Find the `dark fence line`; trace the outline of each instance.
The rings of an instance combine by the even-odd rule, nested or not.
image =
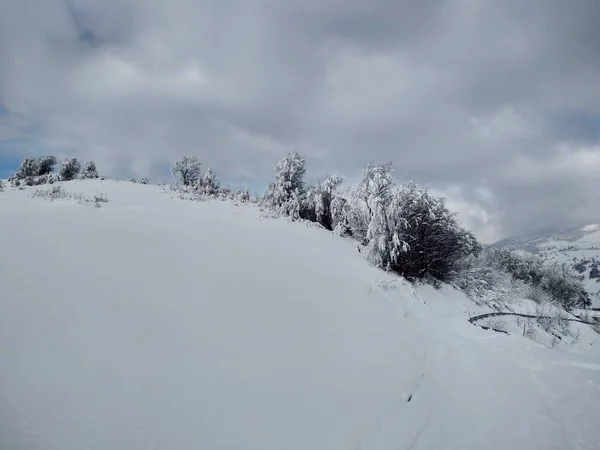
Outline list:
[[[544,316],[531,315],[518,313],[506,312],[493,312],[484,314],[483,314],[469,318],[469,322],[474,324],[474,322],[478,320],[496,316],[515,316],[528,318],[539,319],[553,319],[569,321],[582,323],[594,326],[595,322],[590,322],[579,319]],[[493,330],[496,331],[501,331],[499,330]]]

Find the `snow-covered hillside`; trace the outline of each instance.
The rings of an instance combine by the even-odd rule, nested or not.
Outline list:
[[[506,248],[514,250],[523,250],[539,255],[547,261],[566,263],[574,267],[581,278],[592,302],[592,307],[600,307],[600,224],[593,223],[562,231],[538,235],[525,238],[513,238],[493,245],[497,248]]]
[[[262,217],[256,207],[215,201],[196,202],[177,199],[155,187],[129,183],[89,180],[64,183],[65,191],[89,197],[103,193],[109,203],[79,202],[69,198],[50,202],[32,196],[33,189],[0,191],[0,448],[12,450],[75,449],[350,450],[423,449],[600,449],[600,336],[583,324],[579,343],[558,350],[546,348],[515,333],[508,335],[483,330],[467,322],[470,316],[487,311],[451,288],[416,287],[370,266],[355,249],[355,244],[317,227]]]

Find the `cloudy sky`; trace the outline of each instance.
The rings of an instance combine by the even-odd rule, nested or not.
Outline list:
[[[306,156],[311,179],[334,171],[354,181],[367,161],[394,161],[399,182],[408,178],[423,182],[444,195],[466,224],[485,242],[553,226],[565,226],[600,218],[600,2],[596,0],[431,0],[69,0],[3,0],[0,21],[0,170],[11,171],[23,155],[47,153],[95,160],[102,172],[113,177],[147,176],[155,180],[167,179],[173,159],[195,153],[206,165],[213,165],[227,183],[263,189],[278,158],[295,149]]]

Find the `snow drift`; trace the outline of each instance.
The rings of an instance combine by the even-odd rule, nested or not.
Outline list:
[[[65,191],[91,198],[102,193],[108,201],[100,206],[67,198],[53,202],[31,197],[32,189],[0,192],[0,449],[25,449],[303,449],[600,449],[600,337],[585,325],[578,345],[561,351],[548,349],[520,336],[485,331],[468,323],[469,316],[486,311],[451,288],[414,287],[368,265],[350,242],[318,228],[279,219],[262,219],[257,208],[221,202],[193,202],[172,198],[154,186],[93,180],[62,183]]]

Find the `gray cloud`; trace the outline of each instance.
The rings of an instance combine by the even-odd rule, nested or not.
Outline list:
[[[176,0],[169,2],[146,0],[37,0],[7,0],[0,21],[0,104],[8,111],[0,116],[0,152],[24,153],[52,152],[94,159],[108,175],[166,177],[171,160],[190,153],[216,168],[229,183],[263,187],[276,160],[289,151],[298,150],[308,157],[310,176],[317,178],[335,170],[354,180],[367,160],[394,161],[399,181],[408,178],[427,183],[447,197],[465,223],[487,241],[554,225],[565,226],[599,217],[600,151],[599,143],[600,115],[600,4],[595,0],[524,2],[513,0],[380,1],[338,0],[308,1]]]

